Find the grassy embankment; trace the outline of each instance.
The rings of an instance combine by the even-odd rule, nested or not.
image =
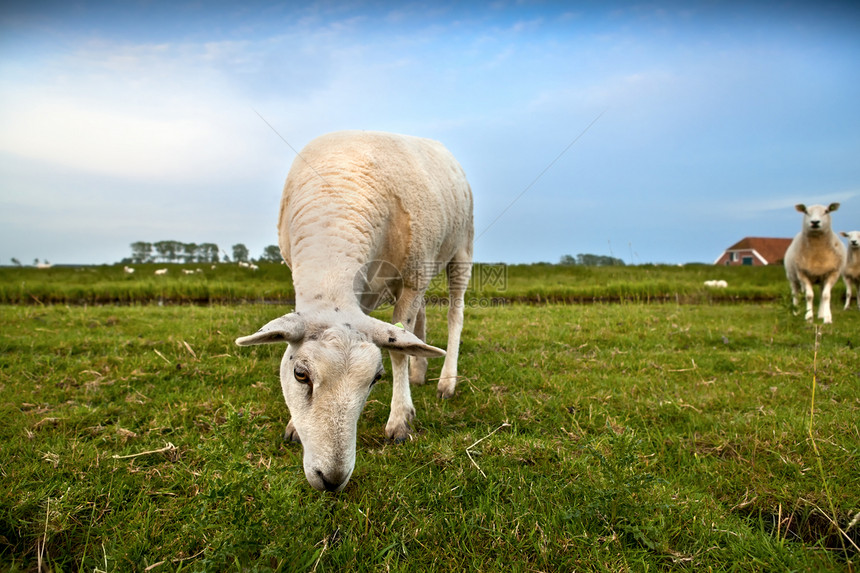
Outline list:
[[[710,265],[611,267],[592,267],[545,265],[511,265],[477,264],[468,298],[472,306],[479,306],[489,301],[542,303],[629,302],[679,302],[683,303],[776,301],[786,297],[788,288],[782,267],[715,267]],[[290,271],[285,265],[261,263],[259,271],[250,271],[234,265],[137,265],[135,274],[125,274],[121,266],[33,268],[0,267],[0,304],[147,304],[153,302],[176,304],[221,304],[251,302],[291,303],[294,299]],[[446,298],[444,277],[432,283],[429,296],[437,300]],[[703,287],[704,280],[725,279],[730,286],[722,291]],[[834,290],[834,300],[841,300],[845,289],[840,282]],[[153,270],[166,267],[169,272],[164,276],[154,276]],[[183,272],[197,269],[201,272],[189,274]]]

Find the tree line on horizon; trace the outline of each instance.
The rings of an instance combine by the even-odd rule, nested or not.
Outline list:
[[[191,264],[195,263],[266,262],[280,263],[282,259],[279,248],[276,244],[265,247],[260,257],[252,259],[248,248],[242,242],[231,246],[232,257],[222,250],[214,243],[185,243],[178,241],[167,240],[155,242],[138,241],[130,244],[132,255],[121,260],[119,264],[174,263]],[[625,262],[621,259],[609,256],[580,253],[575,256],[567,254],[561,257],[558,264],[562,266],[626,266]],[[19,259],[12,257],[12,264],[19,267],[23,266]],[[39,266],[39,260],[35,259],[33,266]],[[51,266],[46,259],[42,265]]]
[[[561,257],[559,264],[563,266],[577,265],[586,266],[625,266],[625,263],[622,259],[604,255],[584,254],[580,253],[574,257],[568,254]]]
[[[162,263],[179,263],[190,264],[194,263],[243,262],[248,262],[252,261],[249,250],[244,244],[240,243],[231,246],[232,257],[222,250],[214,243],[184,243],[180,241],[166,240],[156,242],[136,241],[130,245],[132,253],[130,257],[123,259],[120,263],[129,264]],[[265,247],[261,256],[255,260],[258,262],[278,262],[282,260],[279,248],[275,245]]]

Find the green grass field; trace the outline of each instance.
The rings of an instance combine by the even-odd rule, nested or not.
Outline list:
[[[781,269],[662,268],[590,269],[533,266],[508,268],[506,297],[526,301],[562,301],[590,288],[592,304],[474,304],[467,307],[457,396],[441,403],[432,384],[413,388],[418,430],[414,441],[394,446],[383,439],[391,388],[389,375],[374,390],[360,422],[356,471],[342,494],[322,494],[309,487],[301,469],[301,448],[281,440],[289,416],[276,378],[282,346],[236,347],[232,341],[291,308],[276,304],[238,304],[291,291],[275,265],[251,278],[232,269],[201,276],[123,278],[120,266],[78,270],[56,269],[55,287],[35,270],[2,269],[0,281],[8,303],[0,306],[0,569],[15,571],[226,571],[660,571],[854,571],[860,558],[860,311],[843,311],[835,296],[834,324],[814,327],[789,312]],[[429,341],[445,346],[444,306],[428,309]],[[205,306],[188,304],[195,284],[219,285],[226,303],[212,297]],[[724,293],[710,294],[699,285],[708,278],[726,278],[731,286]],[[124,289],[130,294],[101,306],[96,299]],[[62,272],[89,278],[63,285]],[[437,376],[442,360],[433,360],[427,377]],[[612,289],[621,289],[621,302],[609,304]],[[138,291],[134,281],[156,284]],[[496,295],[481,290],[481,301]]]

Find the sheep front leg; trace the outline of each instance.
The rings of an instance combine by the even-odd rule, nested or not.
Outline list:
[[[411,396],[408,367],[409,357],[401,352],[390,352],[392,372],[392,399],[390,413],[385,432],[387,438],[398,443],[408,440],[412,431],[410,424],[414,419],[415,411]],[[412,332],[415,324],[419,309],[423,303],[422,294],[410,289],[406,288],[401,294],[395,306],[393,319],[395,323],[401,323],[407,331]]]
[[[408,377],[408,358],[404,353],[390,351],[392,371],[392,398],[390,414],[386,425],[385,434],[387,438],[397,443],[401,443],[410,438],[412,429],[410,423],[414,420],[415,411],[411,396]]]

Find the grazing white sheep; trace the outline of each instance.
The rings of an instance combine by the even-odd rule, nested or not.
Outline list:
[[[239,345],[288,342],[280,367],[281,388],[291,416],[285,436],[304,444],[303,465],[307,481],[318,490],[340,491],[345,487],[354,469],[358,419],[374,383],[383,375],[380,349],[390,350],[393,382],[391,409],[384,434],[396,443],[409,438],[415,412],[408,383],[423,383],[427,357],[445,356],[436,395],[446,399],[455,393],[459,342],[463,323],[464,294],[471,274],[473,232],[473,207],[471,191],[461,166],[439,142],[414,137],[374,132],[339,132],[315,138],[295,160],[284,186],[279,219],[279,246],[286,263],[291,267],[296,297],[296,311],[269,322],[258,333],[237,339]],[[447,352],[425,343],[424,294],[433,276],[443,268],[447,271],[450,297]],[[395,300],[392,325],[366,315],[389,297]]]
[[[727,288],[728,284],[726,280],[708,280],[704,282],[704,286],[711,288]]]
[[[852,285],[856,293],[858,309],[860,309],[860,231],[840,232],[843,237],[848,238],[848,246],[845,266],[842,274],[846,287],[846,297],[844,309],[849,309],[852,296]]]
[[[833,323],[830,306],[831,290],[841,273],[845,263],[845,248],[842,242],[832,229],[830,214],[838,209],[840,203],[832,203],[828,206],[814,205],[807,207],[802,204],[796,205],[796,210],[804,214],[801,232],[794,237],[785,254],[784,261],[786,273],[791,287],[793,307],[797,307],[798,293],[803,290],[806,300],[806,310],[805,319],[811,321],[813,317],[814,284],[818,283],[822,284],[818,316],[825,323]]]
[[[255,271],[259,269],[259,267],[255,264],[252,263],[248,265],[248,268],[253,271]]]
[[[164,268],[162,269],[158,269],[154,271],[154,274],[157,275],[166,275],[168,271],[168,269]]]
[[[249,263],[243,261],[239,261],[238,264],[239,267],[243,268],[247,268],[249,267]]]
[[[131,267],[125,266],[123,268],[124,273],[127,274],[133,274],[135,271],[135,269]]]
[[[195,271],[190,269],[183,269],[183,274],[188,275],[196,274],[195,273]]]

